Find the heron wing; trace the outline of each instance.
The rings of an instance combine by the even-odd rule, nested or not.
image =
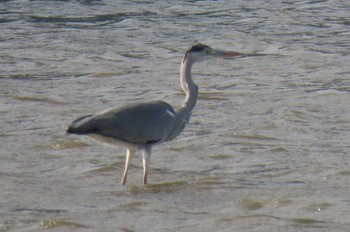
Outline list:
[[[152,101],[154,102],[139,103],[130,105],[120,108],[114,108],[100,113],[94,116],[88,116],[82,117],[73,122],[71,126],[68,130],[68,132],[76,133],[85,134],[92,133],[136,143],[152,143],[164,140],[172,129],[174,125],[176,117],[176,114],[173,108],[167,103],[160,101]]]

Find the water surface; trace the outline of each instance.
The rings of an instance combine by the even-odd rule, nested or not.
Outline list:
[[[350,81],[349,2],[344,1],[130,1],[7,1],[0,4],[0,111],[1,115],[0,150],[0,231],[38,231],[49,229],[56,231],[346,231],[350,226],[349,169],[350,139]],[[193,67],[193,75],[201,93],[189,125],[177,139],[154,148],[148,186],[142,186],[142,162],[139,154],[133,161],[127,186],[118,184],[123,173],[125,154],[123,149],[102,146],[80,137],[65,135],[66,128],[75,117],[135,101],[162,99],[177,107],[184,98],[178,80],[179,65],[184,52],[196,41],[219,49],[272,54],[269,56],[231,60],[215,60],[197,64]]]

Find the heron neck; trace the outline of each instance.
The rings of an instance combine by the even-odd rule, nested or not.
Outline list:
[[[190,112],[191,112],[196,103],[198,95],[198,87],[193,81],[191,75],[191,70],[193,63],[193,62],[185,57],[183,61],[182,62],[180,73],[180,77],[181,85],[186,94],[186,97],[184,102],[183,103],[182,107],[187,109],[189,113]]]
[[[175,122],[173,128],[165,140],[168,141],[173,139],[178,136],[188,123],[192,111],[196,103],[198,94],[198,87],[194,83],[191,77],[191,70],[193,63],[186,55],[181,64],[180,77],[181,85],[186,94],[186,97],[181,107],[176,110],[177,117]]]

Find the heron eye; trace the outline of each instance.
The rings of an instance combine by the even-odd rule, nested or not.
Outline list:
[[[209,49],[204,52],[208,55],[209,55],[213,54],[213,50],[212,50]]]

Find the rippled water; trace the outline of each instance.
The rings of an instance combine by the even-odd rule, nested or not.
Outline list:
[[[350,156],[350,51],[350,3],[344,0],[320,1],[105,1],[5,1],[0,3],[0,110],[1,114],[0,151],[0,231],[38,231],[48,229],[56,231],[347,231],[350,227]],[[133,101],[159,99],[165,100],[176,106],[180,104],[184,97],[179,86],[178,73],[182,56],[195,40],[219,49],[272,54],[269,56],[231,60],[217,60],[196,64],[193,70],[195,82],[200,86],[201,94],[188,127],[176,140],[156,147],[151,162],[150,185],[142,186],[142,168],[140,155],[134,158],[127,186],[120,186],[125,156],[125,150],[98,145],[80,137],[64,135],[67,125],[76,117]]]

